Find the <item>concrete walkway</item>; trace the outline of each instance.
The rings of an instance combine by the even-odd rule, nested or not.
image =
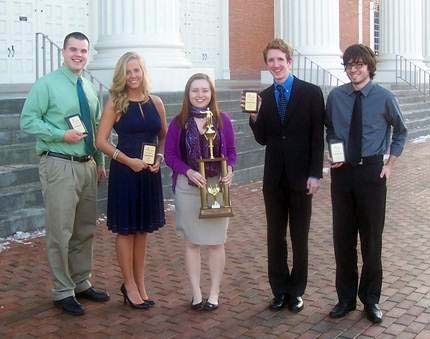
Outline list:
[[[373,326],[364,316],[361,305],[343,319],[333,320],[326,316],[337,300],[334,286],[335,268],[333,253],[329,188],[330,178],[326,175],[319,193],[314,197],[312,222],[310,234],[309,281],[304,299],[306,307],[300,314],[292,314],[286,309],[276,313],[266,309],[271,296],[267,278],[265,228],[265,219],[260,182],[234,187],[232,191],[235,216],[231,221],[228,241],[226,245],[227,261],[219,309],[211,313],[189,310],[191,296],[183,261],[183,245],[174,232],[172,212],[168,212],[168,223],[162,230],[150,236],[146,271],[149,294],[158,304],[151,310],[135,310],[123,304],[119,291],[121,276],[115,255],[114,237],[101,222],[97,230],[94,257],[94,286],[108,290],[112,297],[110,302],[99,304],[82,301],[87,311],[83,317],[69,316],[54,308],[50,296],[51,283],[43,237],[34,239],[25,244],[15,244],[0,253],[0,338],[131,338],[394,338],[430,338],[430,140],[422,143],[409,143],[403,155],[397,162],[394,174],[389,183],[389,189],[383,251],[384,277],[381,305],[384,312],[384,322]],[[209,287],[208,272],[205,265],[202,278],[203,292],[206,297]],[[202,258],[207,258],[205,250]]]

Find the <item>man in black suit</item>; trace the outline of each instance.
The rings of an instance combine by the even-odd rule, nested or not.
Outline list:
[[[250,126],[258,143],[266,146],[263,187],[267,224],[268,268],[269,280],[274,297],[269,306],[271,310],[278,310],[286,306],[293,312],[300,312],[303,308],[302,296],[306,288],[308,263],[308,234],[310,225],[312,196],[319,189],[322,173],[324,142],[323,135],[324,101],[322,92],[319,87],[301,80],[290,74],[293,49],[281,39],[275,39],[268,44],[263,52],[264,60],[268,69],[274,78],[274,83],[260,93],[258,112],[250,115]],[[290,234],[293,257],[291,271],[288,266],[287,257],[287,243],[286,236],[288,221],[290,228]]]

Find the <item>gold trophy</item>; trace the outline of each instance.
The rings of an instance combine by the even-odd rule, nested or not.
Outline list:
[[[205,218],[228,217],[233,215],[230,198],[229,185],[219,182],[210,185],[208,181],[207,184],[200,188],[201,206],[199,218]],[[213,125],[213,114],[207,107],[207,110],[200,113],[206,113],[206,122],[204,135],[208,142],[209,154],[209,158],[205,159],[199,159],[199,171],[202,176],[206,178],[205,168],[205,164],[211,162],[220,162],[221,176],[223,177],[227,175],[227,160],[223,157],[214,157],[213,152],[214,144],[214,140],[216,136],[216,132]]]

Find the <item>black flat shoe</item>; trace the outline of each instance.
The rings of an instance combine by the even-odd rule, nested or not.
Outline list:
[[[274,297],[269,305],[269,309],[277,311],[285,307],[285,306],[288,302],[288,295],[284,294],[283,294],[275,296]]]
[[[203,309],[207,311],[213,311],[217,309],[219,305],[218,304],[214,304],[208,301],[205,301],[207,302],[203,305]]]
[[[193,304],[193,299],[191,302],[191,306],[190,306],[192,310],[197,310],[195,311],[201,310],[203,309],[205,302],[205,301],[203,298],[202,301],[196,304]]]
[[[365,304],[364,306],[364,310],[367,316],[367,319],[373,323],[381,323],[382,321],[382,312],[378,304]]]
[[[58,308],[62,309],[65,313],[78,316],[78,315],[82,315],[86,312],[85,311],[83,307],[77,300],[74,295],[63,299],[54,301],[54,305]]]
[[[132,308],[139,309],[148,309],[151,307],[146,303],[144,302],[139,304],[135,303],[134,303],[129,299],[127,291],[124,284],[122,284],[120,290],[123,295],[123,303],[126,304],[128,303]]]
[[[345,316],[351,311],[355,310],[356,308],[356,303],[352,303],[348,304],[349,303],[344,303],[338,302],[329,314],[330,318],[341,318]]]
[[[290,298],[290,300],[288,302],[288,308],[291,312],[296,313],[300,312],[304,307],[304,303],[302,297],[298,296],[299,297]]]
[[[78,298],[84,298],[93,301],[99,302],[103,302],[107,301],[111,298],[110,297],[108,293],[103,291],[99,291],[92,287],[88,288],[88,289],[81,292],[74,294]]]

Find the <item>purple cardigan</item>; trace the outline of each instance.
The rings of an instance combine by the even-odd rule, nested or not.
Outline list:
[[[172,187],[174,192],[178,175],[179,174],[186,175],[187,170],[191,168],[182,158],[180,147],[180,142],[181,128],[177,122],[177,116],[171,122],[168,128],[165,144],[165,159],[166,163],[172,170]],[[233,167],[236,163],[236,149],[233,128],[230,118],[226,112],[220,112],[221,116],[223,127],[219,129],[221,144],[221,155],[227,159],[227,165]]]

